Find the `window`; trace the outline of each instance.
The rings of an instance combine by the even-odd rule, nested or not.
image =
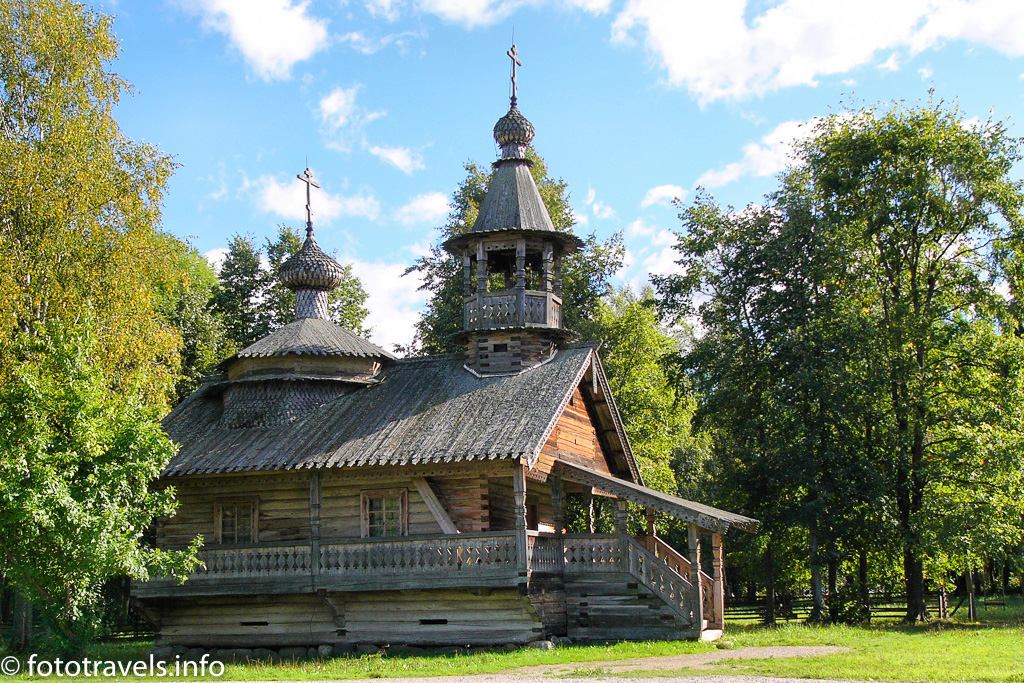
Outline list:
[[[255,500],[222,500],[215,503],[215,530],[216,542],[222,544],[242,544],[253,543],[257,541],[257,505]]]
[[[407,535],[407,490],[374,491],[362,492],[362,536],[372,538]]]

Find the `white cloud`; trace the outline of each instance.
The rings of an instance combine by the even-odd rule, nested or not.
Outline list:
[[[377,17],[381,17],[389,21],[395,21],[399,16],[399,7],[400,3],[393,0],[365,0],[364,5],[369,13],[373,16]]]
[[[595,217],[599,219],[609,219],[615,217],[616,213],[614,209],[606,204],[602,201],[596,199],[596,193],[593,188],[589,188],[585,204],[590,207]]]
[[[929,66],[924,66],[926,67],[919,68],[918,71],[919,74],[923,80],[927,80],[931,79],[934,73],[932,68]]]
[[[879,64],[878,68],[883,71],[887,71],[894,72],[900,70],[900,54],[893,52],[885,62]]]
[[[335,130],[349,124],[353,119],[356,113],[356,97],[360,86],[356,85],[349,88],[336,87],[319,101],[318,110],[321,121],[331,129]]]
[[[283,218],[305,222],[306,185],[296,178],[281,182],[275,176],[265,175],[253,181],[247,181],[242,190],[254,191],[259,207],[264,211],[275,214]],[[334,195],[314,187],[312,197],[313,216],[315,225],[319,221],[328,221],[340,217],[361,217],[371,220],[376,220],[380,212],[379,202],[370,191],[364,190],[351,196]]]
[[[794,142],[812,135],[818,119],[813,117],[809,122],[788,121],[778,125],[758,143],[751,143],[743,146],[743,157],[738,161],[728,164],[719,170],[707,171],[696,180],[695,185],[708,188],[721,187],[748,175],[760,177],[770,176],[783,171],[791,160],[791,153]]]
[[[203,253],[203,255],[213,268],[218,273],[229,251],[228,247],[218,247]]]
[[[181,0],[183,5],[201,13],[205,26],[227,35],[234,47],[239,50],[253,70],[264,80],[289,78],[293,65],[311,57],[328,44],[327,21],[308,14],[310,0]]]
[[[439,225],[444,221],[450,210],[448,195],[438,192],[417,195],[397,211],[396,216],[397,220],[405,225],[426,224]]]
[[[797,85],[815,86],[819,77],[844,73],[877,60],[878,53],[889,52],[912,56],[950,40],[964,40],[988,45],[1010,56],[1024,55],[1024,3],[1001,0],[822,0],[781,0],[748,20],[748,0],[629,0],[613,22],[613,40],[629,43],[637,36],[666,71],[668,85],[688,88],[703,104],[718,99],[737,99]]]
[[[347,88],[337,87],[319,100],[317,112],[323,126],[323,132],[330,138],[326,146],[345,152],[350,150],[354,141],[364,138],[364,124],[386,115],[384,111],[371,111],[357,105],[356,101],[361,85],[357,84]]]
[[[373,330],[370,336],[373,341],[389,351],[396,344],[410,344],[414,334],[414,326],[428,294],[418,290],[422,279],[415,273],[403,277],[407,264],[372,263],[355,260],[351,262],[354,273],[361,281],[368,294],[366,306],[369,312],[366,323]]]
[[[344,34],[339,38],[340,42],[347,43],[360,52],[367,55],[375,53],[391,45],[395,45],[403,49],[408,43],[410,38],[421,37],[425,34],[409,31],[387,35],[377,38],[371,37],[360,31],[355,31]]]
[[[545,0],[415,0],[416,10],[432,14],[448,22],[461,25],[466,28],[474,28],[492,25],[506,19],[521,8],[542,5]],[[612,4],[611,0],[560,0],[554,4],[567,11],[581,10],[593,14],[602,14],[608,11]],[[370,4],[387,4],[389,8],[399,4],[391,0],[370,0]]]
[[[685,189],[678,185],[667,184],[654,187],[648,190],[640,204],[641,208],[646,208],[656,204],[669,204],[673,199],[684,199],[687,193]]]
[[[416,151],[406,147],[394,147],[383,145],[367,145],[367,149],[370,153],[384,161],[394,166],[406,174],[410,174],[417,170],[425,168],[422,154]]]
[[[628,224],[625,233],[627,240],[632,240],[641,237],[654,235],[656,228],[653,226],[648,224],[641,218],[637,218],[637,219]]]

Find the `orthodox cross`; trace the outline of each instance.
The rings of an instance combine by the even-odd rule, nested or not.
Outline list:
[[[303,174],[298,174],[297,178],[306,184],[306,203],[307,225],[306,230],[308,239],[313,235],[313,229],[311,203],[311,187],[321,188],[320,184],[315,181],[311,170],[307,167]]]
[[[511,85],[512,87],[511,102],[514,106],[517,101],[517,85],[516,66],[522,66],[522,62],[518,59],[518,55],[516,46],[514,43],[506,55],[511,59]]]

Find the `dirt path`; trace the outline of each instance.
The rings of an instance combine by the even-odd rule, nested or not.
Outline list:
[[[771,647],[749,647],[730,650],[716,650],[699,653],[620,660],[597,661],[552,665],[525,667],[507,672],[513,674],[568,675],[578,670],[614,673],[637,671],[652,671],[675,670],[684,668],[703,669],[710,669],[713,663],[729,659],[747,659],[809,657],[849,651],[850,648],[831,646],[773,646]]]
[[[619,660],[597,661],[525,667],[495,674],[387,679],[387,683],[589,683],[604,673],[615,674],[636,671],[669,671],[683,668],[710,669],[714,662],[730,659],[809,657],[849,651],[851,648],[828,646],[776,646],[772,647],[751,647],[691,654]],[[759,676],[700,675],[692,676],[645,678],[629,678],[627,683],[853,683],[813,679],[776,678]]]

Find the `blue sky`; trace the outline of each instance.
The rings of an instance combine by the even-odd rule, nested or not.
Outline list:
[[[1024,135],[1019,118],[1024,90],[1024,2],[1016,0],[250,0],[95,0],[94,7],[116,16],[114,27],[123,51],[114,68],[136,86],[136,95],[123,99],[116,114],[127,136],[156,144],[180,163],[164,204],[164,227],[216,260],[234,233],[250,234],[262,243],[282,223],[302,227],[304,191],[295,177],[308,163],[324,188],[313,199],[318,240],[359,274],[369,292],[374,341],[385,346],[408,342],[423,299],[414,278],[399,275],[434,240],[466,161],[490,163],[496,152],[490,129],[508,107],[509,47],[513,33],[523,65],[519,71],[519,108],[538,128],[534,144],[553,174],[569,183],[579,233],[625,233],[629,257],[617,281],[641,286],[651,274],[672,270],[672,231],[680,225],[671,198],[691,199],[696,185],[705,186],[722,202],[740,206],[759,201],[785,167],[790,142],[810,130],[805,123],[852,105],[901,100],[955,99],[969,117],[1010,119],[1013,134]]]

